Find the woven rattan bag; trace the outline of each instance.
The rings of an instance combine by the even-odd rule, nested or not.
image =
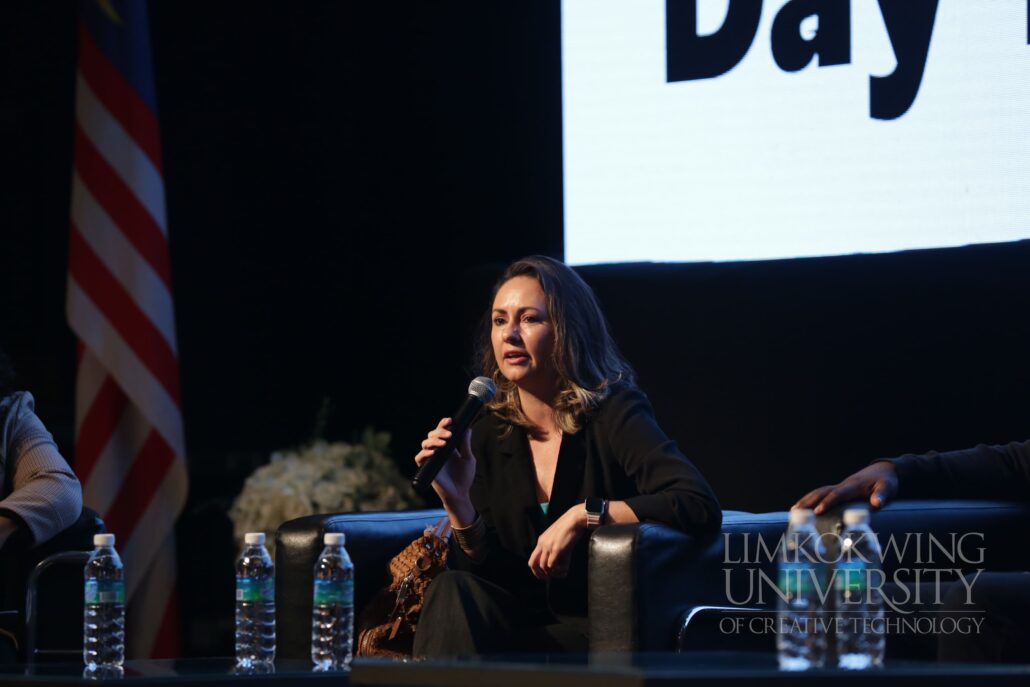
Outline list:
[[[435,527],[427,526],[422,536],[416,539],[389,562],[391,581],[385,589],[381,590],[363,611],[358,624],[357,656],[407,658],[411,656],[416,628],[429,585],[438,574],[446,569],[447,555],[447,540],[450,533],[449,523],[445,517]]]

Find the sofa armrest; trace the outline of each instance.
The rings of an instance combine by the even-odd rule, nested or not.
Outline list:
[[[422,533],[427,525],[435,525],[446,513],[441,509],[410,511],[333,514],[308,516],[289,521],[280,526],[276,534],[277,657],[291,659],[306,659],[310,657],[312,594],[314,567],[323,546],[323,534],[330,532],[343,532],[346,536],[345,546],[355,566],[355,608],[358,613],[377,591],[389,582],[388,564],[390,559]]]
[[[674,647],[678,625],[688,607],[699,599],[693,583],[712,584],[718,572],[698,565],[699,560],[712,560],[703,551],[720,545],[716,538],[698,539],[663,525],[650,523],[602,526],[594,532],[589,543],[588,606],[591,652],[622,652],[670,649]]]

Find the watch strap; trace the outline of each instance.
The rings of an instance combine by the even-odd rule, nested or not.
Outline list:
[[[607,513],[608,501],[599,497],[591,497],[586,499],[584,504],[587,516],[587,529],[592,530],[603,524],[605,516]]]

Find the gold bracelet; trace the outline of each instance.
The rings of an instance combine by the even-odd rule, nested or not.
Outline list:
[[[465,553],[475,558],[479,552],[477,551],[485,541],[486,531],[486,526],[481,516],[477,515],[475,521],[469,526],[462,528],[452,528],[453,533],[458,544]]]

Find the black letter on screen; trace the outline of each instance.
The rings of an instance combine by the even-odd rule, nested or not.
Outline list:
[[[666,0],[667,66],[667,82],[673,82],[716,77],[727,72],[739,63],[749,49],[756,34],[761,14],[762,0],[730,0],[726,18],[721,28],[710,36],[697,36],[697,0]]]
[[[807,66],[814,55],[819,54],[819,66],[847,64],[851,62],[851,49],[850,0],[792,0],[780,10],[774,21],[771,37],[773,57],[777,65],[784,71],[795,72]],[[814,15],[818,20],[817,34],[810,40],[805,40],[801,34],[801,20]]]
[[[918,93],[926,62],[937,8],[938,0],[911,0],[901,3],[890,0],[879,0],[879,4],[897,62],[896,71],[885,77],[870,77],[870,114],[872,118],[887,120],[895,119],[906,113],[913,103]]]

